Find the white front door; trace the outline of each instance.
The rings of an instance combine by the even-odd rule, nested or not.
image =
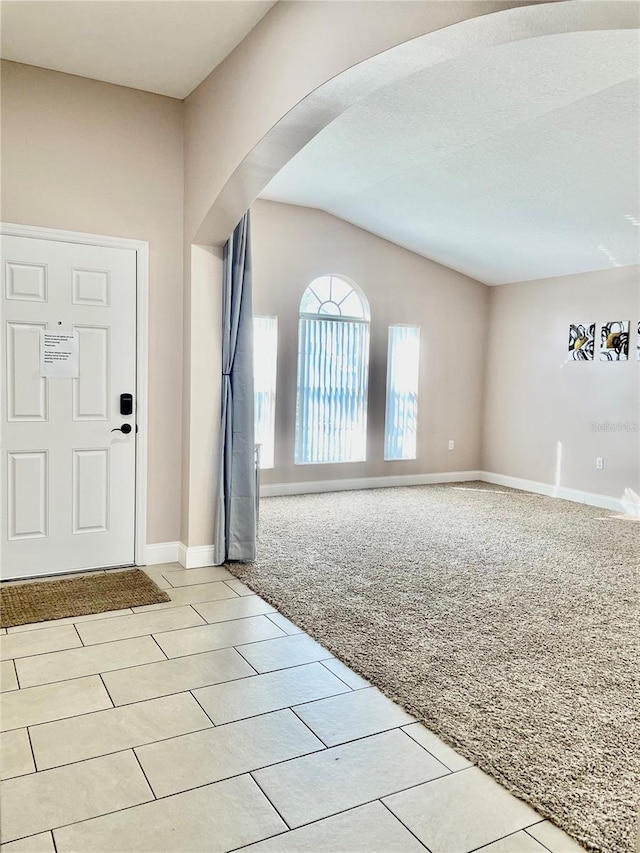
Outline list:
[[[0,578],[8,579],[108,566],[131,565],[134,561],[136,428],[135,415],[136,363],[136,252],[132,249],[109,248],[50,240],[3,236],[2,241],[2,468]],[[61,345],[62,355],[52,357],[54,365],[42,363],[43,334],[44,330],[74,337]],[[120,414],[128,408],[123,394],[133,395],[133,414]],[[77,375],[43,376],[52,371]],[[77,368],[74,362],[74,339],[77,345]]]

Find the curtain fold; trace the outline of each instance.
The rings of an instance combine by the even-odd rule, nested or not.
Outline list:
[[[256,480],[255,471],[252,303],[252,280],[249,212],[247,211],[224,247],[224,274],[222,300],[222,364],[221,421],[218,476],[218,497],[216,507],[214,548],[214,564],[219,565],[229,560],[246,562],[254,560],[256,555]]]

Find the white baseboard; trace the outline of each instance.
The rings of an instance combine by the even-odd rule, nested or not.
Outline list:
[[[261,497],[307,494],[351,490],[372,489],[399,486],[410,486],[457,482],[481,481],[506,487],[594,506],[640,519],[640,504],[633,493],[628,493],[620,499],[605,495],[562,487],[485,471],[464,471],[375,477],[261,485]],[[153,565],[176,562],[189,569],[214,565],[214,545],[188,547],[179,541],[146,545],[146,565]]]
[[[154,565],[177,562],[186,568],[196,568],[213,565],[214,556],[214,546],[198,546],[189,548],[180,542],[167,542],[147,545],[145,551],[145,565]]]
[[[370,489],[403,486],[408,486],[479,480],[481,471],[463,471],[461,472],[449,472],[422,474],[392,475],[373,477],[273,484],[265,484],[261,485],[260,493],[261,497],[293,495],[339,491]]]
[[[481,481],[512,488],[594,506],[620,513],[636,516],[640,516],[640,506],[634,506],[630,500],[625,498],[618,499],[610,496],[563,487],[557,487],[550,484],[489,472],[481,471],[478,477]]]
[[[164,543],[148,544],[145,549],[145,565],[155,565],[167,563],[179,562],[179,550],[181,543],[177,542],[166,542]]]
[[[188,547],[180,542],[178,560],[186,569],[209,566],[213,565],[214,555],[214,545]]]

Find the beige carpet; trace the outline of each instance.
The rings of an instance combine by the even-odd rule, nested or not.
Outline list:
[[[164,592],[140,569],[132,569],[124,571],[97,572],[91,575],[74,578],[56,580],[55,578],[29,583],[12,584],[4,583],[0,589],[0,627],[6,627],[117,610],[170,601],[170,596]]]
[[[639,635],[640,525],[604,510],[479,483],[363,491],[267,499],[261,502],[260,558],[253,566],[233,564],[231,570],[357,671],[377,685],[457,749],[585,845],[607,853],[625,853],[634,849],[636,808],[640,791],[640,648]]]

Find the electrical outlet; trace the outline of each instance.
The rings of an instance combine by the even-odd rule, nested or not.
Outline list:
[[[455,443],[454,440],[449,440],[448,443],[448,450],[453,452]]]
[[[596,469],[601,470],[605,469],[604,468],[604,458],[602,457],[597,457],[596,460]]]

